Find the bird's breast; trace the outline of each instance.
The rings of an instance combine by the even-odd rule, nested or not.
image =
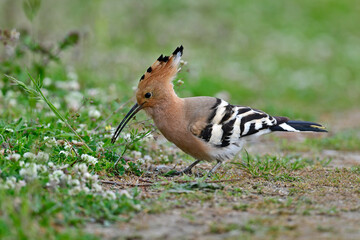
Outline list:
[[[188,154],[199,160],[205,160],[209,161],[214,159],[210,155],[210,150],[207,143],[192,134],[190,130],[185,116],[181,114],[181,109],[179,109],[173,113],[164,114],[164,110],[152,116],[152,117],[156,126],[166,139],[173,143],[183,151]]]

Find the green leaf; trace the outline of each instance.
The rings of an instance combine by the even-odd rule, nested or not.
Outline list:
[[[67,48],[77,44],[79,40],[79,33],[77,32],[70,32],[59,44],[59,49],[63,50]]]
[[[23,9],[26,16],[31,22],[37,14],[40,8],[41,4],[41,0],[24,0],[23,3]]]

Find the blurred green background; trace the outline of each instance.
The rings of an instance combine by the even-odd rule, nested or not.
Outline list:
[[[151,1],[79,0],[52,0],[42,1],[38,14],[29,22],[22,9],[23,1],[3,0],[0,3],[0,29],[8,29],[27,30],[32,37],[46,46],[60,40],[67,32],[76,31],[80,33],[80,43],[73,49],[61,55],[62,64],[73,69],[78,75],[82,90],[92,88],[102,89],[109,97],[109,101],[118,97],[121,102],[133,95],[132,88],[137,85],[138,80],[145,70],[161,54],[170,54],[180,43],[185,47],[183,59],[189,63],[178,77],[186,83],[176,90],[181,97],[203,95],[227,97],[234,104],[247,105],[264,110],[274,115],[286,115],[307,120],[317,120],[332,113],[358,109],[360,101],[360,27],[360,3],[355,0],[338,1],[334,0],[262,1],[204,1],[175,1],[155,0]],[[62,80],[58,76],[57,67],[50,65],[46,73],[56,80]]]

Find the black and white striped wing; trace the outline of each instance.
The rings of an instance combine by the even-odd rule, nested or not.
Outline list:
[[[198,136],[200,138],[212,145],[218,147],[227,147],[230,145],[239,145],[245,137],[257,135],[256,136],[271,132],[270,127],[278,124],[278,120],[286,121],[286,118],[275,118],[259,110],[253,109],[249,107],[237,106],[232,105],[221,99],[218,99],[211,109],[211,114],[208,119],[208,123]]]

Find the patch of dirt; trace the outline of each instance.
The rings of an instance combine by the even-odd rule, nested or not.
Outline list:
[[[117,223],[109,227],[93,224],[87,226],[86,231],[99,235],[104,239],[237,239],[241,238],[262,239],[360,239],[360,175],[347,169],[337,170],[319,168],[315,169],[311,168],[293,173],[302,181],[288,182],[266,180],[262,178],[254,178],[246,173],[239,174],[239,170],[232,168],[220,173],[234,177],[237,173],[238,181],[223,183],[224,188],[210,192],[198,190],[180,192],[171,190],[171,185],[163,187],[143,187],[141,197],[145,199],[150,199],[149,212],[145,211],[137,215],[128,222]],[[171,178],[170,180],[177,180],[180,178]],[[155,179],[147,179],[149,183]]]
[[[220,183],[225,189],[208,192],[196,189],[188,192],[171,191],[171,185],[142,187],[141,198],[149,202],[148,210],[143,211],[135,216],[128,222],[119,222],[107,227],[97,224],[87,224],[85,231],[99,235],[103,239],[360,239],[360,174],[349,169],[354,166],[360,166],[360,152],[350,152],[325,149],[318,152],[303,152],[297,153],[304,157],[325,159],[332,158],[331,163],[325,167],[307,168],[292,173],[300,181],[279,181],[256,178],[228,164],[219,169],[220,175],[225,176],[225,179],[236,178],[241,180],[234,182]],[[324,122],[331,126],[332,131],[336,132],[348,128],[360,127],[360,110],[355,110],[335,116],[326,116]],[[286,155],[281,150],[280,146],[274,142],[271,136],[260,138],[256,144],[248,144],[245,149],[251,154],[259,154]],[[308,134],[279,133],[277,135],[290,141],[302,141],[306,138],[313,137],[326,137],[326,135]],[[147,183],[165,180],[155,177],[146,179],[126,176],[118,182]],[[213,163],[201,163],[196,169],[210,169]],[[184,178],[178,177],[166,179],[170,182]],[[127,188],[124,186],[106,186],[114,188]]]

